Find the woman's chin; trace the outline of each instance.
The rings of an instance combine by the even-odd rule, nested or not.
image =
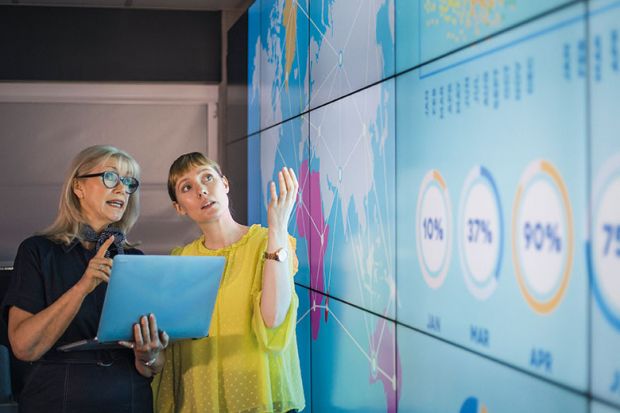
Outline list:
[[[122,220],[124,214],[122,213],[117,213],[115,214],[111,214],[111,215],[107,217],[109,222],[108,225],[118,222],[121,220]]]

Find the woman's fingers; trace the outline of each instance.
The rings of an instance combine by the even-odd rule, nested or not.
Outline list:
[[[167,348],[167,347],[169,343],[169,338],[168,334],[164,331],[161,331],[159,334],[160,343],[161,343],[163,349]]]
[[[94,283],[94,288],[102,282],[109,282],[109,279],[111,271],[111,267],[107,263],[103,262],[100,263],[96,261],[91,260],[88,267],[86,273],[85,271],[84,277],[93,281]]]
[[[142,348],[144,344],[141,328],[139,323],[135,323],[134,326],[134,338],[135,348],[138,349]]]
[[[278,178],[280,191],[280,195],[278,198],[278,204],[282,204],[284,201],[286,197],[287,193],[286,180],[284,172],[284,169],[278,173]]]
[[[270,185],[270,190],[271,200],[270,204],[274,206],[277,201],[277,197],[276,186],[275,182],[272,181]]]
[[[88,268],[86,273],[86,277],[89,277],[89,273],[90,271],[90,277],[95,278],[97,286],[101,281],[109,282],[109,278],[111,273],[112,260],[108,258],[99,257],[95,257],[90,260]]]
[[[127,348],[132,349],[134,348],[134,344],[133,342],[123,341],[118,341],[118,344],[122,346]]]
[[[288,201],[292,204],[296,203],[298,192],[298,183],[293,169],[292,168],[288,168],[289,182],[288,181],[289,188],[289,194]]]
[[[97,279],[104,282],[109,283],[109,279],[110,279],[108,275],[104,274],[96,274],[95,277]]]
[[[297,200],[298,189],[298,185],[296,177],[294,172],[292,168],[283,168],[283,174],[285,178],[286,194],[283,194],[283,206],[285,209],[285,213],[290,214],[292,210],[293,205]]]
[[[299,185],[294,170],[291,168],[285,167],[280,171],[278,173],[278,177],[279,195],[277,190],[276,183],[272,181],[269,188],[271,197],[269,208],[272,210],[270,212],[271,216],[279,222],[284,222],[288,223],[293,206],[297,200],[297,197]]]
[[[145,345],[146,345],[150,344],[151,340],[151,335],[150,331],[148,318],[144,315],[141,319],[140,323],[142,332],[142,337]]]
[[[133,348],[137,358],[146,360],[150,360],[158,354],[159,352],[167,347],[169,343],[169,336],[164,332],[159,330],[157,324],[155,314],[151,314],[148,316],[141,316],[139,323],[135,323],[133,327],[134,337],[134,343],[125,341],[118,343],[129,348]]]
[[[111,268],[113,264],[113,259],[109,258],[101,257],[103,258],[93,258],[94,261],[98,264],[106,266],[111,269]]]
[[[278,199],[281,203],[289,198],[296,198],[298,186],[298,182],[293,169],[285,167],[280,171],[278,173],[278,182],[280,189],[280,194]]]
[[[136,360],[140,360],[144,363],[155,359],[162,350],[166,348],[169,342],[169,336],[164,332],[159,332],[155,315],[150,313],[149,316],[141,316],[139,323],[134,324],[134,343],[123,341],[118,343],[129,348],[133,348]]]
[[[112,235],[106,239],[100,247],[95,256],[97,258],[103,258],[105,255],[108,249],[111,245],[114,240],[114,236]]]
[[[284,189],[285,187],[283,194],[282,194],[285,202],[288,202],[293,195],[294,195],[294,191],[293,182],[290,173],[289,168],[284,168],[283,167],[282,172],[284,179]]]
[[[293,169],[294,168],[289,168],[289,172],[291,177],[292,182],[293,182],[294,191],[296,194],[299,187],[298,181],[295,173]]]
[[[79,283],[87,294],[91,293],[101,282],[109,282],[113,260],[104,256],[114,239],[113,235],[104,242],[93,258],[89,261],[86,269]]]
[[[93,278],[94,278],[100,282],[104,282],[108,283],[110,278],[110,271],[102,270],[95,270],[97,271],[93,273]]]
[[[92,268],[96,271],[103,273],[106,275],[110,275],[111,274],[112,262],[108,262],[109,259],[106,259],[102,260],[93,260],[91,264]]]
[[[150,314],[149,317],[150,342],[155,342],[159,339],[158,332],[158,328],[156,318],[154,314]]]
[[[287,225],[295,203],[297,199],[299,185],[293,168],[284,167],[278,174],[279,195],[277,190],[276,183],[272,181],[269,188],[271,198],[268,212],[269,218],[269,222],[278,225]]]

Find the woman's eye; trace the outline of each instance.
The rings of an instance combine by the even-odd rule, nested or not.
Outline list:
[[[186,192],[190,190],[191,188],[192,187],[188,184],[181,186],[181,188],[182,192]]]
[[[213,175],[209,174],[207,176],[206,174],[203,178],[204,181],[209,182],[213,181]]]

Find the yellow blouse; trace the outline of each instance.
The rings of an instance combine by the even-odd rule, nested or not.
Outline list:
[[[226,263],[213,314],[208,337],[198,340],[181,341],[170,344],[165,351],[166,361],[163,370],[153,381],[155,413],[184,412],[285,412],[293,409],[302,410],[305,405],[295,331],[297,318],[298,298],[294,289],[293,275],[297,272],[297,261],[295,253],[295,239],[290,237],[291,292],[292,296],[290,307],[283,323],[276,328],[270,329],[265,326],[261,316],[260,305],[262,284],[263,254],[267,245],[267,229],[254,224],[241,239],[228,247],[216,250],[207,249],[203,244],[204,236],[183,247],[174,249],[172,255],[203,256],[226,256]]]

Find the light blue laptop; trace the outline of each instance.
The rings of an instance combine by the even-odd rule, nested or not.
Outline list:
[[[207,336],[221,278],[225,264],[225,257],[166,256],[160,255],[117,255],[114,259],[110,279],[105,298],[96,338],[89,340],[83,340],[58,347],[62,351],[87,350],[118,347],[118,340],[133,341],[132,327],[144,315],[155,314],[159,330],[165,331],[172,340],[199,338]]]

